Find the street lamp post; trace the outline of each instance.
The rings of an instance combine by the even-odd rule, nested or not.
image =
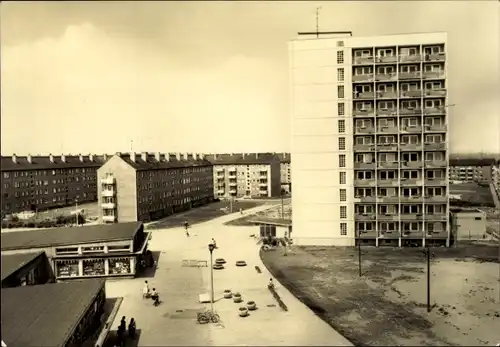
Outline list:
[[[427,312],[431,312],[431,291],[430,282],[431,278],[430,265],[430,261],[431,255],[430,248],[427,246],[426,250],[424,250],[425,255],[426,253],[427,269],[427,284],[426,282],[427,290]]]
[[[284,219],[284,195],[285,191],[282,187],[281,192],[281,219]]]
[[[358,265],[359,277],[362,277],[362,273],[361,258],[361,242],[360,231],[358,231]]]
[[[209,244],[208,247],[210,254],[210,269],[211,289],[211,296],[210,300],[211,306],[211,312],[214,312],[213,308],[214,298],[214,289],[213,270],[213,252],[215,248],[215,245],[213,244]]]

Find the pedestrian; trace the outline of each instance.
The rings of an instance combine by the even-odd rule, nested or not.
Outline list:
[[[149,284],[147,280],[146,280],[143,287],[143,298],[147,298],[149,296],[150,292]]]
[[[184,224],[186,236],[188,237],[190,236],[188,231],[189,225],[189,224],[187,220],[185,220]]]
[[[120,323],[120,328],[121,328],[124,333],[126,329],[126,318],[127,317],[123,316]]]
[[[136,323],[134,318],[131,318],[130,322],[128,326],[128,334],[131,339],[135,339],[136,333]]]
[[[118,326],[117,333],[117,337],[116,346],[122,347],[124,344],[124,340],[125,328],[123,324],[122,323]]]

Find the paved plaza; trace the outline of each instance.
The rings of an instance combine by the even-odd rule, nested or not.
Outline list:
[[[122,316],[135,318],[140,332],[139,346],[193,345],[273,345],[277,346],[294,345],[352,346],[352,344],[340,335],[318,317],[284,288],[277,284],[277,290],[290,311],[286,312],[281,310],[267,288],[270,276],[259,258],[257,241],[249,236],[258,232],[257,227],[245,227],[223,226],[225,222],[240,217],[239,212],[194,226],[190,229],[191,237],[186,237],[183,229],[155,230],[149,248],[154,252],[161,251],[155,277],[112,281],[107,282],[107,296],[122,296],[124,299],[113,326],[115,330]],[[214,270],[215,309],[222,319],[219,324],[199,325],[196,320],[196,314],[211,305],[198,303],[199,294],[210,292],[210,267],[190,268],[181,266],[182,259],[209,260],[208,245],[212,237],[216,239],[219,249],[214,251],[214,258],[224,258],[227,262],[224,270]],[[225,289],[241,292],[244,302],[252,300],[257,303],[258,309],[245,318],[238,317],[238,308],[242,305],[221,297]],[[142,299],[142,287],[145,279],[157,290],[163,303],[158,307],[153,307],[152,301]],[[237,260],[245,260],[249,266],[239,268],[234,265]],[[269,206],[261,206],[246,212],[252,213],[269,208]],[[263,270],[260,275],[255,269],[256,264]]]

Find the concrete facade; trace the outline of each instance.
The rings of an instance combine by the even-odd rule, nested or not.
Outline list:
[[[449,243],[448,198],[447,82],[446,45],[446,33],[411,34],[364,37],[352,37],[350,33],[320,35],[303,36],[289,43],[292,132],[293,180],[292,185],[294,197],[292,202],[294,239],[298,245],[324,245],[353,246],[358,242],[402,246],[407,241]]]
[[[451,228],[456,240],[459,241],[465,241],[482,240],[486,234],[487,222],[486,217],[486,213],[478,209],[467,209],[451,208]]]

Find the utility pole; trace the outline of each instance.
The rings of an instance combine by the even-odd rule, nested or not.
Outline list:
[[[358,265],[359,277],[362,277],[362,273],[361,258],[361,244],[360,231],[358,231]]]
[[[213,308],[214,300],[214,289],[213,270],[213,252],[215,248],[215,245],[211,243],[208,246],[210,254],[210,268],[211,274],[210,272],[211,280],[211,300],[210,298],[211,306],[211,311],[213,314],[214,310]]]
[[[284,195],[285,191],[282,187],[281,192],[281,218],[283,221],[284,217]]]
[[[322,7],[321,6],[317,6],[316,9],[316,33],[318,39],[319,37],[319,13]]]
[[[426,256],[427,268],[427,284],[426,282],[427,290],[427,313],[431,312],[431,289],[430,285],[431,277],[430,262],[431,254],[429,246],[428,245],[424,251],[424,252]]]

